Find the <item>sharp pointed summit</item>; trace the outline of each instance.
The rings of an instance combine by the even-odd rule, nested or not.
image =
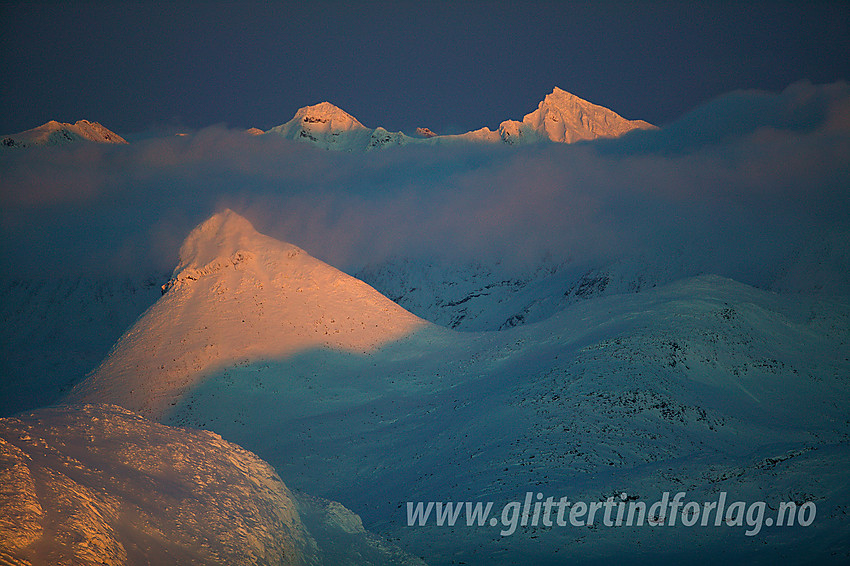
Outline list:
[[[563,143],[571,143],[582,140],[619,137],[634,129],[652,129],[654,126],[642,120],[628,120],[606,108],[589,102],[557,87],[539,103],[537,110],[524,116],[522,123],[534,131],[552,141]]]
[[[556,86],[538,105],[536,110],[524,116],[523,121],[509,120],[501,123],[498,132],[499,138],[507,144],[520,144],[533,143],[546,140],[559,143],[573,143],[579,141],[619,137],[635,129],[655,129],[653,125],[641,120],[628,120],[606,108],[589,102]]]
[[[80,402],[108,398],[127,408],[157,417],[209,372],[240,362],[279,358],[314,348],[328,348],[365,354],[384,344],[402,338],[427,323],[402,308],[365,283],[313,257],[301,249],[257,232],[247,219],[228,209],[204,221],[189,234],[180,250],[180,260],[161,297],[118,342],[102,365],[70,393],[69,401]]]
[[[189,234],[180,248],[178,265],[174,271],[174,278],[178,279],[187,273],[207,268],[221,261],[226,261],[244,252],[262,247],[288,247],[287,252],[298,249],[260,234],[247,219],[229,209],[225,209],[200,224]]]

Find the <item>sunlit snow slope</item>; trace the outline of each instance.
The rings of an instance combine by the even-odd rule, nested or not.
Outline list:
[[[257,233],[246,219],[227,209],[204,222],[187,237],[180,250],[180,262],[162,296],[117,343],[103,364],[70,393],[68,401],[77,402],[104,399],[146,415],[159,416],[206,373],[229,365],[283,357],[314,348],[327,348],[364,354],[407,335],[426,324],[364,283],[310,256],[300,248]]]
[[[845,411],[850,399],[850,363],[846,356],[850,307],[845,301],[776,295],[716,276],[703,276],[636,293],[599,297],[576,303],[543,321],[498,332],[447,332],[428,327],[367,356],[328,350],[306,352],[284,359],[224,368],[191,390],[170,410],[165,423],[210,428],[260,454],[274,464],[288,484],[341,502],[362,516],[367,527],[395,538],[407,550],[435,564],[560,564],[564,554],[581,563],[606,562],[627,555],[630,563],[701,563],[696,557],[746,558],[754,563],[798,563],[804,558],[850,557],[846,519],[850,501],[844,470],[850,461],[850,428]],[[809,528],[765,529],[756,537],[747,537],[742,528],[521,528],[510,537],[500,538],[498,528],[466,526],[464,518],[457,527],[406,526],[406,501],[494,502],[497,512],[509,501],[521,500],[528,491],[593,503],[623,492],[651,505],[665,491],[687,491],[689,500],[712,501],[723,491],[736,501],[766,501],[774,510],[780,501],[816,502],[819,519]]]
[[[525,115],[522,121],[509,120],[501,123],[498,131],[499,139],[509,144],[524,143],[546,140],[562,143],[573,143],[577,141],[619,137],[635,129],[651,129],[655,126],[641,120],[627,120],[609,109],[593,104],[559,88],[555,87],[539,104],[537,110]]]
[[[417,136],[409,136],[401,132],[391,132],[381,127],[371,129],[366,127],[350,114],[328,102],[300,108],[291,120],[266,132],[290,139],[310,143],[322,148],[343,151],[359,151],[410,144],[439,144],[460,142],[521,144],[545,141],[568,143],[584,140],[619,137],[634,129],[651,129],[656,127],[642,120],[627,120],[609,109],[594,104],[556,87],[539,104],[537,110],[526,115],[522,121],[508,120],[501,123],[496,132],[486,127],[459,135],[438,135],[425,128],[417,128]]]
[[[358,517],[337,503],[290,492],[270,466],[251,453],[210,432],[174,428],[152,422],[114,405],[88,405],[45,409],[0,421],[0,563],[12,565],[47,564],[100,565],[189,564],[246,565],[369,564],[417,564],[415,560],[365,531]]]
[[[693,552],[746,556],[765,563],[814,556],[850,556],[843,519],[850,507],[843,471],[850,460],[848,333],[850,310],[846,299],[770,293],[715,275],[684,279],[638,292],[587,297],[542,320],[498,332],[454,332],[421,321],[369,287],[290,246],[257,233],[245,219],[227,210],[202,224],[185,240],[179,265],[163,297],[128,332],[97,371],[72,392],[70,399],[114,403],[154,416],[167,424],[208,428],[269,460],[289,486],[339,501],[363,517],[366,527],[398,540],[401,547],[438,565],[460,560],[469,564],[558,563],[554,549],[567,549],[580,560],[609,560],[631,551],[635,559],[678,561]],[[809,528],[765,530],[758,538],[745,537],[742,529],[522,529],[505,540],[490,528],[406,526],[406,501],[493,501],[497,506],[523,497],[527,491],[596,502],[623,492],[651,503],[665,491],[682,490],[705,502],[724,491],[737,500],[816,502],[820,519]]]
[[[25,147],[41,145],[62,145],[83,140],[101,143],[126,144],[126,140],[97,122],[91,122],[87,120],[80,120],[73,124],[56,122],[52,120],[38,127],[16,134],[4,136],[0,147]]]

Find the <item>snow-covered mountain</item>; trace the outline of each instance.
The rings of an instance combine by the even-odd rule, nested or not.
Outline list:
[[[364,126],[355,118],[343,110],[328,102],[323,102],[316,105],[304,107],[298,110],[293,118],[284,124],[272,128],[265,133],[276,134],[288,139],[310,143],[326,149],[341,151],[357,151],[370,150],[393,145],[404,145],[419,141],[400,132],[390,132],[381,127],[370,129]]]
[[[10,565],[50,564],[98,565],[189,564],[231,565],[422,564],[363,529],[361,519],[338,503],[289,491],[272,467],[255,455],[211,432],[175,428],[154,423],[117,406],[88,405],[45,409],[0,420],[0,486],[0,562]]]
[[[351,115],[327,101],[315,105],[300,108],[292,119],[285,123],[270,129],[267,133],[277,134],[287,139],[310,142],[324,148],[348,151],[365,147],[372,132]]]
[[[843,351],[850,339],[850,308],[844,299],[774,294],[716,276],[691,278],[634,292],[602,296],[584,288],[587,297],[535,322],[497,332],[454,332],[422,322],[364,284],[312,258],[299,249],[258,234],[244,218],[226,210],[202,224],[185,240],[179,265],[163,297],[122,338],[99,369],[73,391],[68,400],[120,404],[173,425],[208,428],[258,454],[276,468],[289,486],[341,502],[362,516],[365,524],[433,563],[504,564],[552,559],[556,548],[569,548],[573,558],[605,560],[630,552],[637,559],[674,559],[682,546],[703,548],[707,555],[728,553],[766,562],[803,556],[850,556],[850,550],[837,542],[848,535],[844,516],[850,507],[850,495],[840,471],[850,463],[850,430],[844,414],[850,395],[845,377],[850,369]],[[664,491],[685,491],[695,501],[712,501],[722,491],[741,501],[816,503],[819,522],[806,529],[765,529],[757,540],[743,535],[743,529],[565,529],[521,528],[507,542],[488,527],[407,527],[405,501],[494,501],[497,506],[521,498],[531,489],[576,500],[600,501],[619,492],[652,504]]]
[[[83,141],[102,143],[123,144],[128,143],[125,139],[98,123],[85,120],[80,120],[73,124],[50,121],[38,127],[16,134],[4,136],[0,147],[19,148],[42,145],[63,145]]]
[[[395,539],[407,550],[437,563],[505,563],[552,557],[553,548],[568,548],[575,558],[615,557],[629,550],[636,558],[673,557],[680,546],[703,546],[708,554],[751,555],[762,561],[806,555],[828,556],[847,551],[835,546],[850,499],[840,472],[850,462],[843,408],[850,399],[843,377],[850,369],[834,352],[847,339],[847,305],[802,300],[797,304],[722,278],[704,277],[645,292],[583,301],[542,322],[498,333],[449,333],[428,327],[367,356],[324,349],[281,358],[223,366],[181,396],[164,417],[171,424],[209,428],[261,455],[276,467],[288,484],[341,502],[363,516],[367,526]],[[494,529],[459,526],[453,529],[405,526],[405,501],[495,501],[497,506],[521,498],[531,489],[576,500],[603,501],[608,494],[625,492],[651,504],[665,490],[681,490],[697,501],[716,499],[721,491],[744,501],[815,501],[820,521],[810,529],[765,530],[755,542],[738,529],[669,529],[648,533],[641,529],[522,529],[505,542]],[[112,391],[101,387],[98,394],[108,398]]]
[[[69,402],[83,402],[105,398],[134,411],[158,417],[207,373],[229,365],[285,357],[316,348],[329,348],[365,354],[428,324],[397,305],[366,284],[314,258],[296,246],[259,234],[247,220],[228,209],[207,220],[190,233],[180,249],[180,261],[171,279],[163,289],[163,295],[120,340],[97,370],[70,393]]]
[[[510,120],[501,123],[498,132],[502,140],[507,143],[526,143],[546,139],[554,142],[571,143],[582,140],[619,137],[635,129],[652,129],[654,126],[642,120],[627,120],[609,109],[591,103],[557,87],[540,102],[536,110],[524,116],[521,122]]]
[[[537,110],[526,115],[522,121],[505,120],[495,132],[486,127],[459,135],[438,135],[426,128],[417,128],[415,137],[399,132],[391,132],[381,127],[369,129],[348,113],[328,102],[299,109],[291,120],[267,131],[287,138],[311,143],[323,148],[345,151],[373,150],[384,147],[413,144],[474,143],[493,143],[520,144],[548,141],[562,143],[572,143],[576,141],[618,137],[634,129],[653,129],[653,125],[641,120],[628,120],[612,111],[584,100],[557,87],[539,103]]]
[[[288,131],[293,138],[354,151],[396,143],[448,144],[437,151],[390,152],[377,159],[325,152],[258,133],[216,128],[118,151],[70,152],[8,150],[0,162],[0,194],[42,192],[48,199],[6,199],[0,298],[0,406],[11,419],[0,419],[0,563],[54,563],[75,556],[108,563],[121,556],[147,563],[191,562],[183,552],[216,553],[210,562],[271,561],[291,542],[303,552],[283,556],[333,564],[388,563],[389,540],[435,565],[668,563],[841,564],[850,562],[850,419],[850,294],[847,246],[847,85],[813,89],[802,85],[778,97],[743,91],[653,136],[567,146],[547,142],[582,128],[593,136],[617,124],[556,90],[527,118],[475,134],[504,148],[473,146],[474,139],[372,130],[327,108],[305,113]],[[619,527],[604,523],[604,503],[651,505],[680,491],[701,511],[711,502],[765,504],[725,519],[709,510],[709,524]],[[539,505],[550,497],[597,507],[595,524],[582,526],[526,521],[506,536],[508,503]],[[186,221],[225,203],[245,208],[257,220],[350,270],[349,276],[293,246],[260,234],[243,217],[226,210],[192,230]],[[447,526],[445,505],[421,525],[410,525],[407,504],[453,503],[458,523]],[[779,526],[773,523],[782,502],[810,511],[811,525]],[[492,502],[489,520],[471,521],[464,510]],[[98,403],[54,407],[19,416],[16,410],[67,401]],[[540,144],[514,151],[505,141]],[[651,525],[667,516],[649,511]]]

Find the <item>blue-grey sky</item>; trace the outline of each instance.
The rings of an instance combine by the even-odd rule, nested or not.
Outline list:
[[[459,132],[522,117],[556,85],[629,118],[640,118],[662,125],[724,92],[754,88],[778,91],[803,78],[819,83],[850,79],[850,2],[601,2],[317,2],[3,2],[0,7],[0,133],[14,133],[49,121],[95,120],[124,135],[163,125],[197,128],[221,122],[233,127],[269,127],[287,121],[299,107],[327,100],[350,112],[367,126],[409,131],[423,125],[441,133]]]

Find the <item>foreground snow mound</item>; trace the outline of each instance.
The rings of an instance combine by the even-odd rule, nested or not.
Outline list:
[[[251,453],[209,431],[186,430],[157,424],[119,407],[104,404],[45,409],[15,418],[0,419],[0,552],[2,564],[216,564],[239,565],[262,564],[288,565],[309,564],[415,564],[419,563],[364,530],[359,517],[337,503],[290,492],[271,466]]]
[[[206,372],[230,365],[286,356],[310,349],[326,348],[366,354],[382,345],[404,337],[426,323],[397,305],[366,284],[314,258],[296,246],[259,234],[246,219],[229,210],[216,214],[191,232],[181,248],[179,263],[160,300],[150,308],[122,338],[98,369],[70,393],[69,402],[87,402],[107,399],[122,406],[155,417],[178,400],[184,390],[201,380]]]
[[[307,564],[315,562],[316,545],[303,528],[291,494],[268,464],[211,432],[176,429],[150,422],[116,406],[86,406],[79,408],[46,409],[20,417],[0,420],[3,495],[0,499],[0,536],[4,558],[11,563],[136,564]]]
[[[36,128],[19,133],[4,137],[0,146],[5,147],[15,147],[19,148],[42,145],[63,145],[83,141],[88,141],[100,143],[125,144],[129,142],[97,122],[90,122],[86,120],[79,120],[74,124],[51,121]]]

